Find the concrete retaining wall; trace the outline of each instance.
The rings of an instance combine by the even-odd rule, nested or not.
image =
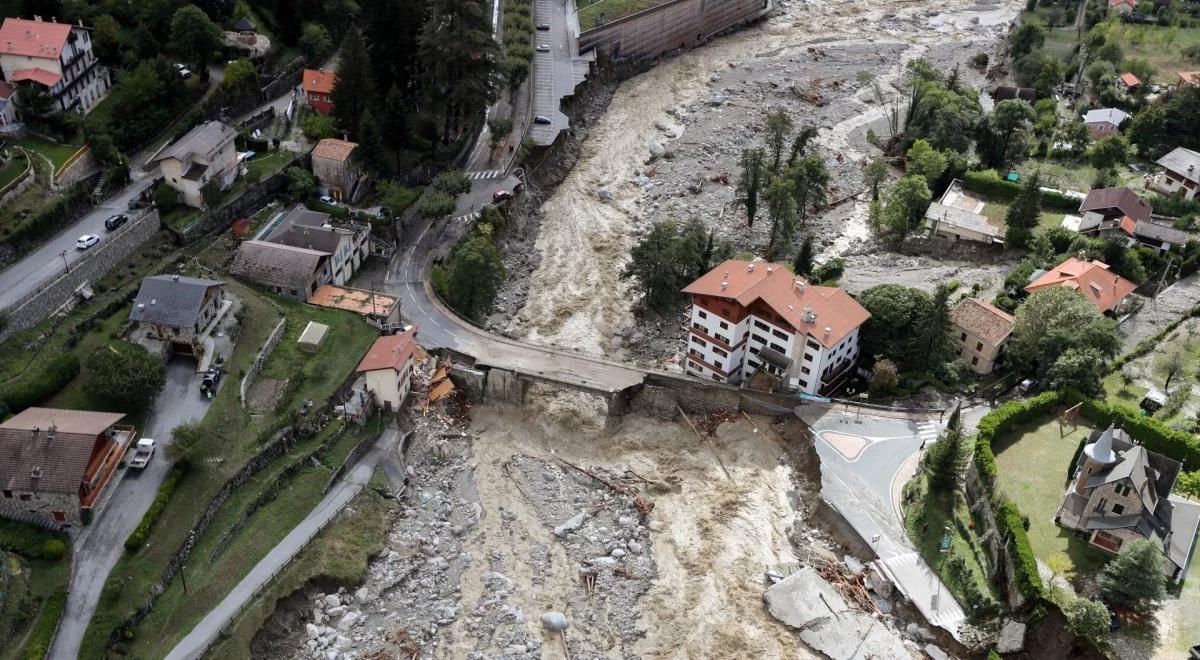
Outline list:
[[[766,15],[772,8],[770,0],[674,0],[651,9],[628,16],[582,33],[579,38],[579,51],[584,52],[594,49],[598,55],[617,61],[654,59],[675,51],[692,48],[703,43],[716,34],[758,19]]]
[[[1,342],[16,332],[33,327],[76,299],[78,289],[85,284],[93,284],[118,264],[160,229],[159,213],[154,209],[148,209],[135,216],[122,228],[105,236],[104,240],[87,252],[72,267],[69,273],[65,272],[7,311],[9,322],[0,334]]]

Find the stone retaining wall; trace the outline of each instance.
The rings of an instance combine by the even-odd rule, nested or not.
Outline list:
[[[80,154],[72,160],[65,164],[63,168],[55,173],[52,184],[54,188],[66,187],[97,174],[102,168],[96,160],[89,145],[84,145],[80,150]]]
[[[248,368],[240,383],[239,395],[241,404],[245,407],[247,391],[253,383],[262,367],[282,338],[286,325],[286,318],[281,318]]]
[[[66,272],[41,287],[34,294],[7,311],[8,323],[0,333],[1,342],[16,332],[33,327],[76,299],[76,292],[84,284],[92,285],[156,233],[160,227],[160,218],[156,209],[148,209],[135,216],[122,228],[105,236],[101,242],[90,250]]]

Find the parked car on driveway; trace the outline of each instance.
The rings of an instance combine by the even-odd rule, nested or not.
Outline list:
[[[551,52],[551,48],[548,44],[539,44],[536,48],[537,52],[546,53]]]
[[[223,374],[220,369],[214,367],[207,370],[203,378],[200,388],[201,395],[211,400],[215,395]]]
[[[76,248],[78,250],[86,250],[97,244],[100,240],[99,236],[91,234],[85,234],[77,239]]]
[[[544,116],[538,115],[534,117],[534,124],[547,125],[553,124],[551,120]]]
[[[128,217],[122,213],[117,215],[114,215],[106,219],[104,223],[106,230],[113,231],[127,223]]]
[[[148,465],[152,458],[156,448],[156,440],[149,438],[141,438],[138,441],[134,455],[129,462],[129,467],[137,469],[143,469]]]
[[[538,31],[548,31],[551,29],[551,25],[548,23],[539,23],[536,27]]]
[[[328,195],[323,195],[318,199],[322,202],[330,206],[338,206],[338,201]]]

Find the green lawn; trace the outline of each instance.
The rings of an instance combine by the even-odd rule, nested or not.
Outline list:
[[[25,557],[4,549],[20,547],[20,538],[33,538],[36,545],[56,536],[23,523],[5,520],[0,522],[0,635],[4,635],[4,643],[0,643],[0,660],[15,660],[23,657],[22,652],[30,640],[33,631],[42,613],[47,597],[58,588],[65,585],[69,577],[71,562],[70,553],[58,560]]]
[[[645,10],[663,3],[667,0],[580,0],[578,12],[581,29],[585,31],[631,14]]]
[[[1126,58],[1146,59],[1156,70],[1155,82],[1178,83],[1178,72],[1199,69],[1200,65],[1185,58],[1182,53],[1188,47],[1200,44],[1200,27],[1181,28],[1176,26],[1168,27],[1126,24],[1119,23],[1110,29],[1122,48]]]
[[[32,136],[28,136],[14,143],[19,146],[48,158],[54,165],[56,171],[62,167],[64,163],[80,149],[80,145],[58,144]]]
[[[256,155],[253,159],[247,161],[247,180],[252,181],[260,181],[280,171],[298,155],[293,152],[281,149]]]
[[[0,189],[8,185],[24,172],[27,166],[27,159],[23,153],[14,151],[14,155],[4,167],[0,169]]]
[[[994,201],[988,201],[980,213],[988,219],[989,223],[998,228],[1005,229],[1006,225],[1005,218],[1010,204],[1006,202]],[[1060,212],[1043,211],[1040,217],[1039,228],[1049,228],[1061,226],[1065,214]]]
[[[999,472],[998,483],[1000,491],[1010,498],[1030,520],[1028,535],[1035,556],[1042,561],[1055,554],[1066,554],[1075,563],[1077,579],[1094,575],[1107,559],[1107,555],[1091,548],[1054,523],[1054,517],[1068,486],[1068,471],[1078,445],[1091,431],[1089,427],[1065,428],[1066,434],[1061,436],[1056,414],[1050,415],[1014,431],[993,445]]]
[[[279,318],[286,315],[288,332],[258,378],[282,376],[297,379],[297,385],[271,415],[251,415],[240,406],[237,387],[222,387],[202,422],[210,440],[200,453],[203,457],[184,478],[152,533],[150,543],[135,555],[123,557],[110,575],[102,601],[85,637],[82,658],[99,657],[110,632],[146,599],[146,594],[216,491],[260,448],[260,435],[307,398],[321,404],[351,371],[378,333],[355,315],[335,310],[327,310],[261,294],[235,281],[228,282],[229,291],[244,302],[243,323],[229,368],[231,383],[236,383]],[[173,583],[156,606],[154,614],[137,627],[130,645],[137,657],[160,657],[206,610],[194,603],[215,604],[320,498],[320,491],[335,465],[306,466],[278,498],[256,515],[253,534],[243,534],[215,564],[208,561],[216,541],[258,492],[276,481],[275,475],[317,443],[312,438],[268,466],[224,505],[206,532],[200,537],[187,574],[191,591],[185,596],[179,583]],[[339,341],[328,342],[314,355],[298,352],[293,345],[298,331],[311,319],[328,324]],[[350,450],[341,444],[334,455]]]

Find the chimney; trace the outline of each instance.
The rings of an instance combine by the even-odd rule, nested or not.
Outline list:
[[[40,427],[34,426],[31,430],[32,435],[35,439],[37,438],[40,431]]]
[[[56,425],[51,425],[47,430],[47,435],[46,433],[47,440],[54,440],[56,436]]]
[[[748,265],[747,263],[747,271],[749,272],[753,272],[754,270],[754,265],[753,263],[749,263]]]
[[[31,478],[36,479],[40,479],[43,475],[43,469],[39,466],[34,466],[31,471]]]
[[[177,274],[173,274],[172,276],[172,280],[176,282],[177,282],[180,280],[180,276]]]
[[[37,22],[42,22],[42,17],[39,15],[34,15],[34,21]]]
[[[774,269],[771,267],[769,267],[766,269],[768,274],[774,273],[773,272]]]
[[[156,305],[157,300],[156,299],[152,299],[150,303],[152,305]]]
[[[794,286],[799,292],[803,293],[805,288],[805,284],[804,280],[800,278],[796,278],[794,281]]]
[[[814,310],[810,307],[806,306],[803,311],[802,320],[807,324],[811,324],[815,323],[816,319],[816,314]]]
[[[828,325],[824,327],[824,336],[827,337],[829,336],[832,330],[832,328]]]
[[[724,280],[721,284],[721,287],[722,291],[726,290],[728,286],[728,282]]]

